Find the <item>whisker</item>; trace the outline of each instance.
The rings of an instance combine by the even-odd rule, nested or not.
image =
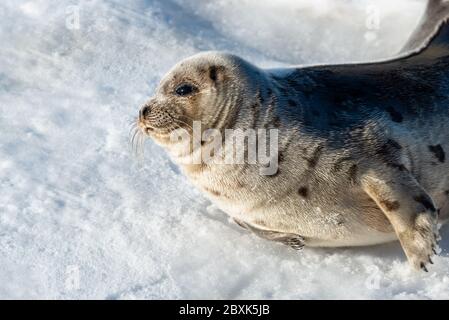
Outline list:
[[[142,149],[140,141],[141,140],[143,136],[141,131],[139,128],[135,128],[131,131],[135,132],[132,135],[130,143],[131,145],[131,150],[134,156],[140,159],[142,154]]]
[[[143,134],[139,133],[137,138],[136,147],[137,158],[140,164],[142,164],[144,160],[144,144],[143,144],[145,137]]]
[[[136,127],[135,127],[131,129],[130,132],[130,141],[132,142],[136,134],[138,133],[139,129]]]
[[[138,136],[138,132],[139,131],[135,130],[130,142],[131,144],[132,151],[135,156],[135,141],[137,134]]]
[[[137,126],[138,122],[138,117],[137,119],[133,117],[134,118],[129,119],[127,122],[128,126],[130,127]]]

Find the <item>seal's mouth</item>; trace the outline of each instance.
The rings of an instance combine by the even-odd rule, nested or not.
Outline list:
[[[153,103],[148,103],[142,107],[137,118],[131,122],[130,137],[130,144],[135,155],[142,157],[143,155],[143,147],[144,143],[148,137],[153,139],[157,142],[164,144],[169,143],[172,133],[176,130],[181,128],[189,130],[191,127],[181,115],[171,113]]]
[[[131,147],[132,152],[139,158],[143,158],[144,148],[144,143],[148,137],[157,140],[166,140],[168,135],[169,135],[170,131],[167,127],[156,127],[154,123],[150,120],[145,118],[140,115],[131,125],[129,140]]]
[[[166,135],[173,131],[176,127],[175,122],[173,121],[163,121],[156,119],[141,119],[139,116],[138,122],[138,126],[143,133],[149,136],[150,136],[154,134],[161,136],[159,135]]]
[[[188,119],[180,115],[174,115],[166,111],[160,110],[156,110],[152,112],[148,112],[148,108],[144,107],[140,112],[137,124],[141,131],[145,134],[151,136],[164,136],[170,134],[177,129],[185,129],[189,131],[192,129],[192,125],[188,123]]]
[[[138,128],[140,129],[142,133],[144,133],[148,135],[152,132],[156,130],[155,129],[148,121],[146,121],[140,117],[139,117],[137,121]]]
[[[147,135],[151,135],[152,133],[163,134],[168,132],[173,123],[173,119],[168,113],[160,111],[156,113],[154,112],[150,112],[150,106],[145,106],[140,110],[137,124],[141,131]]]

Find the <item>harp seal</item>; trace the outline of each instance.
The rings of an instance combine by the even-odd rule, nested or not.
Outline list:
[[[264,238],[286,244],[296,249],[306,246],[363,246],[398,240],[413,268],[426,270],[437,249],[439,219],[449,216],[449,65],[449,29],[446,4],[441,1],[430,1],[425,18],[397,58],[375,62],[351,64],[297,67],[280,70],[261,69],[234,55],[217,52],[202,53],[180,62],[165,76],[153,97],[141,108],[138,123],[140,130],[165,148],[191,181],[241,226]],[[201,138],[210,129],[222,134],[225,130],[276,130],[278,138],[275,161],[277,170],[269,174],[261,174],[262,163],[219,163],[187,161],[199,152],[217,151],[206,138],[198,143],[182,143],[172,139],[173,132],[183,130],[193,138],[195,123],[200,123]]]

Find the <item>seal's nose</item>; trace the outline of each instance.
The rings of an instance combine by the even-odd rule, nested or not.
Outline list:
[[[145,118],[150,114],[151,108],[149,105],[147,105],[142,108],[141,107],[140,114],[140,118],[143,119]]]

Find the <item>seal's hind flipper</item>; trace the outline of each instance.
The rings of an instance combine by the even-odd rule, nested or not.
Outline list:
[[[449,29],[447,21],[449,17],[449,1],[445,0],[428,0],[426,11],[421,21],[405,45],[400,51],[400,53],[405,53],[413,51],[420,52],[427,48],[430,49],[435,46],[449,47]]]
[[[444,61],[443,65],[438,66],[440,71],[443,66],[445,72],[449,65],[449,36],[449,0],[429,0],[428,8],[424,17],[421,23],[408,42],[398,55],[388,59],[378,61],[359,63],[340,64],[332,66],[325,66],[325,68],[337,73],[343,68],[348,72],[351,71],[359,74],[377,72],[385,73],[389,70],[402,70],[410,66],[436,66],[436,60]],[[311,66],[315,69],[323,68],[323,66]]]
[[[292,248],[296,250],[300,250],[304,247],[305,243],[304,242],[304,238],[296,234],[286,233],[268,230],[258,228],[240,220],[234,218],[233,220],[240,226],[245,229],[250,231],[256,235],[264,239],[281,243],[287,245]]]

